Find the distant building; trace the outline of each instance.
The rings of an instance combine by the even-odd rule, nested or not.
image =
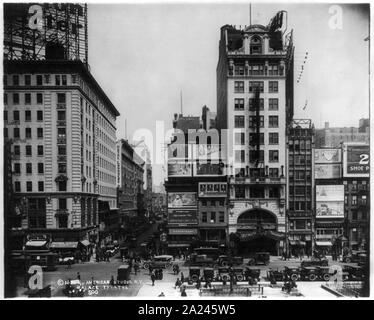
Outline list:
[[[217,113],[215,112],[210,111],[210,109],[206,106],[205,105],[202,109],[202,114],[201,118],[202,124],[202,128],[206,130],[213,129],[217,128],[216,127],[216,121]]]
[[[361,142],[369,145],[369,135],[370,137],[369,128],[369,119],[360,119],[359,123],[359,127],[330,127],[328,122],[325,123],[325,128],[321,129],[316,129],[316,139],[315,144],[316,148],[341,148],[341,143],[348,142]]]
[[[314,126],[310,120],[306,119],[293,120],[288,129],[287,135],[288,141],[288,167],[287,171],[288,175],[287,219],[288,239],[289,248],[292,255],[302,252],[306,253],[312,253],[314,242],[313,236],[314,214],[314,155],[313,151],[314,141]]]

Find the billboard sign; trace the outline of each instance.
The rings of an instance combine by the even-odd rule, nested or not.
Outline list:
[[[168,223],[173,224],[197,224],[197,210],[195,209],[169,209],[168,212]]]
[[[168,162],[168,177],[191,177],[192,175],[192,163],[182,160],[176,161],[178,160],[173,160]]]
[[[172,192],[168,193],[168,208],[178,208],[193,207],[197,207],[196,193],[192,192]]]
[[[341,165],[339,164],[315,164],[315,179],[330,179],[341,178]]]
[[[202,182],[204,183],[199,183],[199,194],[198,192],[199,197],[203,197],[222,196],[227,196],[227,183],[220,183],[206,182]]]
[[[169,229],[169,235],[196,235],[197,233],[197,229]]]
[[[220,145],[216,144],[217,145],[203,144],[196,144],[194,147],[194,160],[199,160],[197,161],[203,162],[209,160],[214,163],[218,163],[221,157],[220,156]]]
[[[204,163],[196,163],[194,166],[194,176],[213,176],[222,175],[223,173],[223,168],[222,164],[218,163],[214,163],[206,162]]]
[[[316,217],[319,218],[344,218],[344,202],[338,201],[331,201],[327,202],[317,202],[316,205]]]
[[[337,163],[341,162],[341,150],[339,149],[315,149],[315,163]]]
[[[344,218],[344,185],[316,185],[316,218]]]
[[[343,176],[346,177],[369,177],[370,169],[370,164],[369,160],[370,156],[370,152],[369,145],[352,145],[348,144],[344,146],[344,153]]]

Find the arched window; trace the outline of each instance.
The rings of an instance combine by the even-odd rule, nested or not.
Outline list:
[[[250,54],[261,54],[262,52],[262,39],[258,36],[253,36],[250,41]]]

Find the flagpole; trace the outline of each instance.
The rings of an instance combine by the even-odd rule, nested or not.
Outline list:
[[[251,20],[251,2],[249,5],[249,17],[250,27],[252,25]]]

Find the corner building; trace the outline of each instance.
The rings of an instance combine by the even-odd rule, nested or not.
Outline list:
[[[119,113],[83,63],[79,61],[4,61],[4,138],[10,145],[12,157],[14,200],[15,198],[15,215],[20,216],[18,229],[24,237],[31,235],[44,235],[52,241],[64,241],[97,240],[98,220],[98,207],[104,204],[111,209],[117,209],[116,184],[116,118]]]
[[[293,116],[293,54],[292,31],[284,36],[274,45],[274,31],[261,25],[252,25],[240,30],[232,26],[226,25],[221,28],[221,37],[219,47],[219,59],[217,67],[217,125],[220,130],[228,129],[227,157],[231,162],[229,166],[229,206],[228,229],[230,237],[230,246],[240,254],[266,250],[272,254],[280,254],[285,246],[286,236],[285,232],[286,214],[285,206],[286,202],[286,128]]]

